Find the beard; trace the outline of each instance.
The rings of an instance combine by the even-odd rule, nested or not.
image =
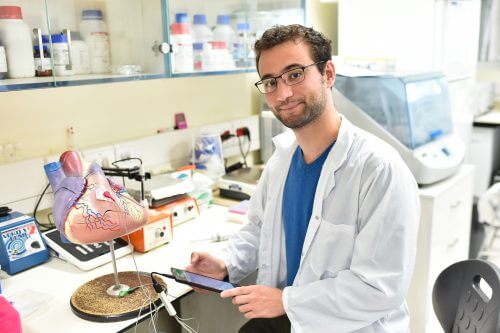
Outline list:
[[[306,99],[303,103],[304,104],[302,112],[298,115],[293,115],[289,117],[283,117],[280,113],[280,106],[275,107],[274,114],[279,121],[285,126],[291,129],[298,129],[303,127],[314,121],[324,112],[326,105],[326,95],[325,91],[322,86],[319,94],[314,96],[309,100]]]

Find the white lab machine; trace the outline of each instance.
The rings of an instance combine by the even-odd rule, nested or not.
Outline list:
[[[451,132],[453,127],[446,78],[440,73],[427,73],[415,75],[401,76],[393,75],[371,76],[347,76],[337,75],[333,91],[333,98],[337,109],[349,119],[352,123],[384,140],[397,150],[412,172],[417,182],[421,185],[434,183],[452,175],[457,171],[465,156],[465,144]]]

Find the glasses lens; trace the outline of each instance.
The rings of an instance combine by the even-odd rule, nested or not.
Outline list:
[[[276,83],[277,85],[276,79],[272,78],[267,79],[263,80],[262,80],[258,86],[260,91],[263,93],[269,93],[275,90],[276,88]]]
[[[304,79],[304,72],[302,68],[296,68],[298,69],[293,69],[283,74],[283,78],[286,84],[289,85],[293,85],[302,82]]]

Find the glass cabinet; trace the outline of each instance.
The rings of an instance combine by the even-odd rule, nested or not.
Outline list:
[[[175,0],[0,0],[0,91],[5,91],[135,80],[169,77],[218,74],[254,71],[253,42],[270,26],[277,24],[304,23],[304,0],[208,0]]]

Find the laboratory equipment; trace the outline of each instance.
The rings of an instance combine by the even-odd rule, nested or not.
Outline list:
[[[150,297],[145,293],[134,293],[128,298],[119,298],[120,293],[133,287],[137,284],[143,285],[139,272],[118,272],[116,264],[116,257],[113,239],[124,236],[139,229],[147,223],[148,210],[133,199],[124,188],[104,176],[104,172],[96,163],[92,163],[88,169],[84,168],[84,164],[77,152],[67,151],[61,155],[59,161],[46,164],[44,168],[55,196],[54,201],[53,213],[56,226],[60,233],[62,242],[70,241],[80,244],[91,244],[108,241],[113,267],[113,274],[102,276],[86,283],[77,289],[71,297],[70,304],[74,313],[81,318],[94,321],[116,321],[128,319],[150,310],[149,304],[159,301]],[[144,178],[141,174],[131,174],[127,168],[127,175],[142,182]],[[120,175],[123,169],[116,168],[113,174]]]
[[[38,229],[34,219],[31,217],[18,212],[9,213],[10,209],[2,208],[3,213],[0,217],[0,264],[3,270],[11,275],[48,261],[48,251]]]
[[[42,236],[50,250],[51,254],[61,259],[62,260],[72,264],[82,270],[87,271],[95,268],[112,261],[112,258],[108,241],[90,244],[76,244],[64,242],[62,240],[59,232],[56,228],[43,233]],[[117,238],[118,239],[112,240],[116,258],[120,258],[132,252],[134,248],[124,240]]]
[[[140,229],[122,238],[130,241],[136,251],[144,253],[152,249],[172,241],[173,237],[173,232],[171,215],[158,210],[150,209],[148,216],[148,223]]]
[[[258,182],[262,173],[262,168],[258,167],[249,167],[237,169],[221,177],[218,182],[218,188],[219,186],[221,196],[237,200],[248,200],[254,192]]]
[[[465,156],[465,144],[453,134],[451,114],[446,78],[438,73],[425,73],[416,75],[398,76],[394,75],[374,76],[349,76],[337,75],[333,91],[333,99],[338,111],[345,116],[355,125],[377,136],[387,142],[397,150],[413,174],[417,182],[422,185],[434,183],[452,175],[457,171]]]

